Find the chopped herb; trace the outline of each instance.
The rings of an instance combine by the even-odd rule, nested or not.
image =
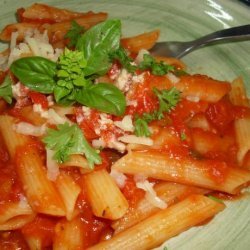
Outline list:
[[[68,38],[69,40],[69,42],[68,47],[73,48],[71,47],[75,47],[78,41],[79,37],[83,34],[85,30],[83,26],[79,25],[75,20],[72,20],[71,23],[71,27],[68,31],[64,37],[64,38]]]
[[[186,134],[183,132],[181,132],[180,137],[181,141],[185,141],[187,138]]]
[[[217,202],[222,203],[224,202],[220,199],[214,196],[210,195],[207,196],[207,197]]]
[[[96,150],[91,147],[85,138],[81,130],[76,124],[70,125],[67,123],[57,125],[57,129],[48,129],[48,134],[44,137],[43,141],[46,145],[46,147],[50,149],[55,151],[54,158],[58,163],[62,163],[69,159],[70,154],[81,154],[85,155],[85,156],[88,161],[90,168],[93,168],[94,164],[101,164],[101,159],[99,155]]]
[[[135,119],[134,125],[135,123],[135,135],[141,137],[149,137],[151,134],[150,129],[149,131],[148,122],[149,124],[148,120],[147,120],[142,117],[137,116]]]
[[[118,60],[121,64],[122,66],[128,70],[128,72],[133,73],[137,68],[138,67],[132,64],[133,60],[129,57],[125,49],[121,47],[120,48],[116,50],[111,53],[110,54],[110,59],[113,60]]]
[[[7,75],[4,80],[2,84],[0,86],[0,97],[2,97],[7,103],[11,104],[12,102],[13,95],[12,92],[12,82],[9,75]]]
[[[159,90],[155,88],[153,90],[157,97],[158,97],[159,103],[158,118],[159,120],[163,118],[163,112],[169,112],[176,106],[180,99],[180,93],[177,89],[173,87],[173,88],[161,90]]]
[[[161,76],[166,74],[170,71],[172,71],[176,68],[174,66],[170,65],[167,64],[161,61],[162,62],[156,62],[155,58],[152,56],[148,54],[144,54],[143,59],[143,60],[139,65],[139,69],[144,70],[151,70],[151,71],[153,75],[157,75]]]
[[[153,90],[157,97],[158,97],[159,103],[159,108],[158,110],[151,113],[145,113],[141,116],[137,115],[134,122],[135,128],[135,133],[137,136],[141,136],[148,137],[151,135],[148,125],[151,122],[155,120],[161,120],[164,116],[164,112],[168,112],[168,113],[176,106],[180,99],[180,92],[174,88],[169,89],[165,90],[159,90],[155,88]]]
[[[174,70],[174,72],[173,73],[178,77],[185,75],[189,75],[188,74],[186,71],[182,70],[176,70],[178,69]]]
[[[168,247],[164,246],[163,250],[168,250]]]

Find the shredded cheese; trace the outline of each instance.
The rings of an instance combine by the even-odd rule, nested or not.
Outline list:
[[[132,82],[132,74],[127,71],[126,69],[122,69],[120,73],[114,83],[115,83],[115,86],[121,90],[121,91],[126,92],[129,90],[130,85]]]
[[[175,75],[173,73],[169,72],[168,74],[167,72],[167,76],[166,74],[167,78],[172,82],[170,83],[177,84],[180,80],[180,78],[179,78]]]
[[[46,156],[47,162],[46,161],[47,169],[47,178],[52,181],[55,181],[57,178],[59,174],[59,166],[55,160],[53,159],[54,151],[49,149],[46,149],[46,154],[47,158]]]
[[[153,140],[150,138],[142,137],[138,137],[135,135],[125,135],[120,137],[119,136],[118,140],[125,143],[139,144],[143,145],[152,146],[153,144]]]
[[[132,120],[132,116],[131,115],[127,115],[120,121],[115,121],[114,124],[116,126],[124,131],[129,132],[133,132],[134,130],[134,128]]]
[[[111,169],[110,175],[114,180],[118,186],[119,188],[123,188],[125,185],[127,178],[124,174],[114,169]]]
[[[161,209],[163,209],[167,208],[167,204],[163,200],[158,197],[154,189],[153,190],[154,183],[151,183],[147,180],[146,180],[142,182],[136,182],[136,186],[141,189],[142,189],[146,192],[145,197],[152,205]]]
[[[47,128],[46,124],[43,124],[43,125],[39,127],[40,126],[35,126],[29,123],[25,122],[20,122],[18,123],[13,125],[13,129],[18,133],[20,134],[34,136],[38,137],[44,135],[47,129]]]

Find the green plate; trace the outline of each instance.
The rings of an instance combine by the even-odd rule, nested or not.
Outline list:
[[[109,13],[111,18],[120,18],[123,22],[123,34],[126,36],[134,35],[155,29],[161,29],[160,41],[171,40],[188,41],[217,30],[250,23],[250,9],[247,5],[235,0],[154,0],[156,1],[148,0],[104,0],[100,1],[96,0],[48,0],[39,2],[50,4],[59,7],[63,7],[78,11],[104,11]],[[227,202],[228,208],[219,214],[210,222],[206,225],[193,228],[170,240],[164,244],[170,250],[250,250],[250,199],[248,195],[248,198],[233,202]],[[249,95],[250,93],[250,41],[212,46],[198,50],[184,57],[184,60],[188,66],[189,72],[206,74],[218,79],[231,81],[239,75],[243,76]],[[0,29],[9,23],[14,22],[14,13],[17,8],[28,6],[35,1],[24,0],[20,1],[14,0],[0,0]],[[6,46],[1,45],[1,49]],[[162,245],[159,249],[163,249]]]

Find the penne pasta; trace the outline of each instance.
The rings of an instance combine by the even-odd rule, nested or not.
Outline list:
[[[65,215],[64,206],[60,196],[59,196],[53,183],[47,179],[47,175],[46,170],[43,164],[38,151],[28,136],[18,134],[13,130],[14,120],[11,116],[0,116],[0,129],[7,148],[12,158],[16,157],[16,162],[17,172],[21,181],[22,185],[32,209],[37,212],[59,216]]]
[[[152,151],[146,152],[131,152],[126,155],[116,162],[113,166],[114,169],[125,174],[138,174],[143,172],[144,176],[162,180],[177,182],[177,183],[190,184],[201,187],[225,192],[233,194],[237,193],[240,187],[250,181],[250,173],[249,171],[237,168],[231,168],[226,165],[226,163],[218,161],[216,162],[204,160],[196,160],[189,157],[184,157],[181,159],[175,158],[170,155]]]
[[[237,144],[239,148],[237,155],[237,156],[238,161],[241,165],[243,161],[246,154],[249,152],[250,148],[250,134],[249,130],[250,124],[250,118],[242,118],[244,119],[239,119],[235,121],[236,138]]]
[[[193,146],[194,150],[201,154],[205,154],[213,152],[219,153],[226,154],[230,151],[228,150],[235,145],[235,142],[233,137],[228,135],[223,136],[223,137],[211,132],[205,131],[204,130],[195,128],[191,130],[191,134]]]
[[[138,35],[133,37],[123,38],[121,39],[121,43],[123,47],[134,53],[138,53],[141,49],[145,49],[148,50],[152,48],[158,39],[159,37],[160,32],[159,30],[156,30],[149,32]]]
[[[113,220],[121,218],[124,215],[128,208],[128,203],[116,184],[110,175],[104,170],[99,170],[85,175],[86,192],[90,202],[93,212],[96,216]]]
[[[243,80],[241,77],[239,77],[234,80],[231,85],[232,88],[229,94],[230,99],[233,104],[236,105],[247,107],[249,107],[250,106],[249,101],[247,97],[246,91]]]
[[[61,220],[56,226],[55,230],[55,234],[53,248],[55,250],[67,250],[84,249],[84,240],[83,235],[84,233],[82,227],[82,222],[80,217],[76,217],[76,218],[70,221],[65,220]]]
[[[30,142],[30,138],[27,136],[23,136],[25,135],[18,134],[13,130],[13,126],[15,121],[14,118],[11,117],[6,115],[2,115],[1,117],[0,115],[0,132],[2,135],[9,153],[12,159],[14,158],[16,152],[16,148],[21,147]]]
[[[110,240],[102,242],[92,247],[88,248],[88,250],[100,250],[110,249],[114,250],[123,249],[131,249],[136,250],[151,249],[158,246],[166,240],[186,230],[191,227],[196,225],[212,217],[225,208],[224,204],[215,201],[209,198],[199,195],[192,195],[179,203],[159,212],[134,226],[116,235]]]
[[[37,237],[25,236],[25,241],[26,241],[28,245],[30,250],[42,250],[42,244],[41,239]]]
[[[7,202],[2,204],[1,202],[0,207],[0,231],[14,230],[22,228],[23,226],[34,219],[35,215],[35,214],[28,203],[27,203],[26,199],[23,199],[23,200],[15,202]]]
[[[63,200],[66,210],[66,216],[67,220],[71,220],[76,214],[75,213],[75,207],[78,196],[79,195],[81,190],[80,188],[70,176],[65,173],[61,172],[59,176],[57,178],[55,182],[57,188]]]
[[[44,4],[39,3],[35,3],[30,6],[24,9],[20,9],[17,11],[19,15],[18,17],[20,21],[27,21],[31,22],[32,21],[47,22],[51,23],[56,22],[61,22],[70,20],[81,17],[86,16],[92,15],[92,12],[82,13],[70,11],[65,9],[61,9]]]
[[[34,29],[40,30],[41,26],[41,24],[39,23],[27,23],[23,22],[25,23],[16,23],[7,25],[1,32],[0,35],[0,40],[4,41],[5,42],[10,42],[11,40],[11,35],[13,32],[17,32],[18,36],[17,37],[17,41],[23,41],[25,36],[29,30],[36,30]],[[42,31],[44,30],[42,29],[41,29]]]
[[[112,223],[112,227],[115,231],[115,234],[119,233],[136,224],[150,216],[162,210],[151,203],[145,198],[141,199],[136,207],[130,207],[124,216],[120,219]],[[158,197],[167,204],[168,207],[173,204],[177,203],[188,196],[192,194],[204,194],[210,191],[209,190],[188,186],[183,185],[175,183],[167,182],[163,182],[155,185],[154,189]]]
[[[237,159],[240,165],[241,163],[242,165],[245,155],[249,152],[250,148],[250,130],[249,132],[250,124],[250,119],[249,117],[245,117],[243,118],[237,119],[234,124],[235,124],[235,132],[236,136],[237,144],[239,148],[237,155]],[[232,83],[232,89],[229,94],[230,99],[233,104],[245,107],[250,107],[246,92],[242,78],[236,78]]]
[[[230,91],[231,87],[230,88],[230,83],[226,82],[218,81],[203,75],[194,75],[192,76],[186,75],[180,77],[180,81],[174,85],[177,89],[181,91],[183,96],[186,97],[198,97],[200,101],[201,100],[211,102],[216,102],[218,101]]]
[[[45,168],[42,162],[40,157],[39,152],[33,149],[28,146],[24,150],[20,150],[17,154],[17,172],[19,176],[26,194],[29,202],[33,210],[37,212],[57,216],[65,216],[65,207],[61,197],[58,193],[54,184],[47,177],[47,173]]]

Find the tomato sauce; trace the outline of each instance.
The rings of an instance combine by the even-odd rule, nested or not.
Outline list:
[[[10,160],[9,155],[5,146],[3,143],[2,137],[0,134],[0,202],[16,201],[20,201],[20,196],[24,194],[23,193],[22,187],[15,170],[15,166]]]
[[[133,207],[135,207],[138,203],[144,196],[145,195],[145,191],[141,189],[137,188],[135,181],[133,180],[133,176],[128,176],[125,182],[125,184],[123,188],[121,190],[125,197],[128,201],[130,206]]]
[[[23,227],[21,231],[24,236],[38,238],[42,243],[42,248],[48,247],[52,245],[54,234],[54,232],[55,226],[59,219],[58,219],[44,215],[38,214],[33,221],[27,224]]]
[[[110,224],[111,222],[107,220],[94,216],[89,203],[88,199],[87,194],[84,187],[85,186],[84,182],[84,178],[80,178],[79,180],[79,184],[81,184],[82,190],[79,196],[78,195],[77,203],[76,205],[80,212],[79,216],[80,216],[82,223],[82,231],[84,239],[84,247],[86,248],[95,244],[100,241],[101,237],[102,238],[110,237],[107,235],[112,234],[113,230],[111,228]]]

